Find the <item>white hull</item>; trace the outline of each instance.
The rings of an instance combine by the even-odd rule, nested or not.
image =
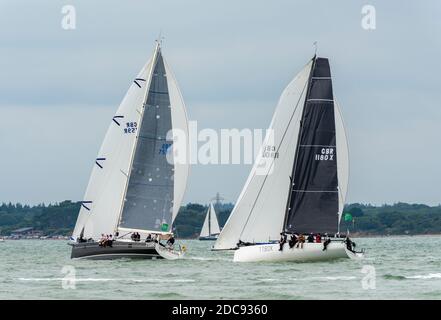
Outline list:
[[[346,249],[346,245],[342,242],[332,242],[328,245],[326,250],[323,250],[323,243],[303,243],[303,249],[300,245],[297,249],[297,245],[292,248],[289,247],[288,243],[285,244],[282,251],[279,251],[280,246],[278,243],[272,244],[261,244],[242,247],[235,251],[233,262],[247,262],[270,261],[285,261],[302,262],[323,261],[344,258],[351,258],[352,253]]]
[[[175,250],[171,248],[164,247],[158,244],[156,244],[155,247],[156,250],[159,255],[163,258],[169,260],[173,260],[182,259],[184,256],[186,251],[185,247],[179,250]]]

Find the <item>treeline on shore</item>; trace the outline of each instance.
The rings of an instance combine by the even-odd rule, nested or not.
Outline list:
[[[367,204],[354,203],[346,206],[344,211],[346,219],[342,219],[341,228],[342,233],[348,231],[362,235],[406,235],[429,234],[441,234],[441,205],[431,206],[420,204],[397,203],[392,205],[375,206]],[[56,204],[42,204],[33,206],[9,203],[0,205],[0,235],[5,236],[17,229],[28,227],[32,227],[36,230],[40,230],[46,236],[61,235],[70,235],[75,224],[81,203],[67,200]],[[181,238],[197,238],[201,229],[208,206],[194,203],[190,203],[181,208],[174,225],[177,236]],[[224,225],[233,207],[233,204],[222,204],[216,208],[220,225]]]

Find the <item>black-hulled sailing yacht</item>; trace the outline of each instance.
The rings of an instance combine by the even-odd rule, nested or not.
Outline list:
[[[94,166],[71,240],[72,250],[71,258],[84,258],[107,259],[123,257],[138,258],[159,258],[176,259],[182,257],[184,251],[176,245],[166,245],[160,241],[173,238],[172,225],[180,206],[186,185],[189,162],[175,159],[178,146],[186,149],[188,142],[188,126],[185,108],[179,89],[172,73],[162,54],[160,42],[158,41],[152,58],[142,69],[133,82],[112,120],[94,165]],[[179,129],[184,140],[177,141],[173,131]],[[112,235],[111,240],[103,239]]]
[[[282,94],[272,120],[269,133],[266,137],[259,156],[232,212],[215,245],[214,250],[236,249],[233,261],[313,261],[356,256],[355,252],[350,250],[352,243],[343,239],[339,232],[339,224],[347,189],[348,169],[348,155],[346,138],[341,115],[333,94],[331,73],[328,59],[314,56],[304,68],[287,87]],[[303,239],[300,235],[310,236],[313,242],[289,244],[291,237],[296,240]],[[277,242],[279,238],[286,239],[287,243],[281,245]],[[324,239],[328,240],[324,246]]]

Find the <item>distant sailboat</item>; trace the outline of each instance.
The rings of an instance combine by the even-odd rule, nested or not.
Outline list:
[[[209,207],[208,208],[206,216],[200,233],[199,240],[216,240],[220,232],[220,229],[218,221],[215,210],[213,204],[210,203]]]
[[[301,261],[324,260],[356,255],[353,251],[347,250],[354,244],[347,239],[346,243],[339,233],[339,223],[345,200],[348,180],[348,156],[347,143],[341,115],[333,94],[331,74],[328,59],[314,57],[285,89],[281,96],[270,126],[271,132],[267,135],[259,155],[235,206],[213,249],[218,250],[236,249],[233,261]],[[286,243],[281,247],[277,241],[281,237],[288,240],[298,234],[308,235],[312,233],[321,235],[324,239],[328,234],[331,241],[324,249],[324,243],[305,243],[297,248]]]
[[[133,82],[116,113],[113,117],[95,163],[72,237],[72,258],[116,258],[120,257],[177,259],[183,255],[183,251],[175,245],[166,247],[158,240],[167,240],[173,237],[172,225],[180,207],[186,186],[189,161],[176,161],[177,143],[175,135],[170,134],[171,130],[179,130],[184,134],[186,141],[179,141],[180,145],[188,146],[188,123],[184,104],[176,81],[162,54],[160,42],[158,41],[152,58],[142,69]],[[113,235],[113,241],[104,246],[98,242],[102,235]]]

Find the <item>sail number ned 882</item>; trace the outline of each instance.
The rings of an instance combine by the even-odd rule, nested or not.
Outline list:
[[[216,306],[217,310],[216,314],[219,315],[266,315],[268,311],[267,305],[242,305],[238,304],[238,305],[219,304],[217,305]]]

